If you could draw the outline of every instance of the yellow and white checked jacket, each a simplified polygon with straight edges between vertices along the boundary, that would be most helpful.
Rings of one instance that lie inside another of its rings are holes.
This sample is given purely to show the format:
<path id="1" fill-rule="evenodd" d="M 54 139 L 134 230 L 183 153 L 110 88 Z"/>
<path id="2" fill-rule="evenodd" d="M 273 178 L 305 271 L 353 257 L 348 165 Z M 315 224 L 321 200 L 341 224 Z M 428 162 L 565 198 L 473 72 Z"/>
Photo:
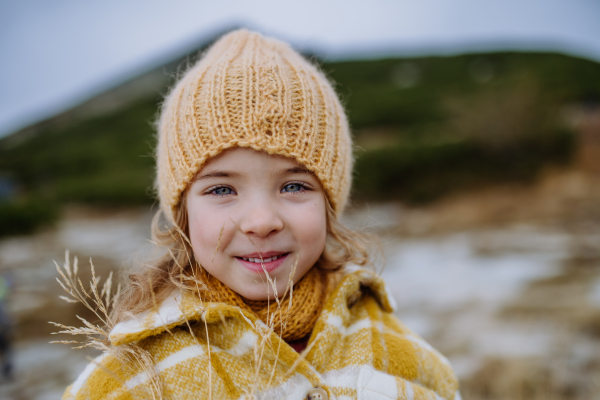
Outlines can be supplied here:
<path id="1" fill-rule="evenodd" d="M 375 400 L 404 399 L 460 399 L 457 381 L 447 360 L 423 340 L 412 332 L 391 314 L 395 306 L 382 280 L 369 271 L 360 269 L 346 275 L 329 297 L 311 335 L 307 349 L 301 356 L 256 317 L 236 307 L 221 303 L 202 303 L 196 296 L 179 294 L 171 297 L 157 309 L 117 324 L 109 335 L 113 346 L 136 342 L 152 356 L 159 377 L 163 399 L 275 399 L 306 399 L 308 391 L 317 386 L 326 391 L 330 400 L 367 399 Z M 96 358 L 66 391 L 63 399 L 139 399 L 152 398 L 149 375 L 143 371 L 125 365 L 109 353 Z"/>

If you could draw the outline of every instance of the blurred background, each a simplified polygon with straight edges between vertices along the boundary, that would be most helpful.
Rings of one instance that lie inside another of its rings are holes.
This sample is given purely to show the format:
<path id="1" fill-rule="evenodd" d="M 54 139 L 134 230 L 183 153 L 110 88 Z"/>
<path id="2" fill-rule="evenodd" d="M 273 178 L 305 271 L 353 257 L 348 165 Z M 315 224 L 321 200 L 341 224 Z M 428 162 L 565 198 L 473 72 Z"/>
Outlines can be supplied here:
<path id="1" fill-rule="evenodd" d="M 354 137 L 356 161 L 352 204 L 344 222 L 381 235 L 386 263 L 382 272 L 399 303 L 398 316 L 450 359 L 460 379 L 463 399 L 600 399 L 600 23 L 600 3 L 593 0 L 544 0 L 485 2 L 472 0 L 372 1 L 209 1 L 107 0 L 100 2 L 3 0 L 0 6 L 0 248 L 0 397 L 8 399 L 56 399 L 77 376 L 94 353 L 49 343 L 55 330 L 47 321 L 79 325 L 76 314 L 90 318 L 83 307 L 62 302 L 52 259 L 62 264 L 66 248 L 79 257 L 84 281 L 90 256 L 100 275 L 133 267 L 152 252 L 149 240 L 150 220 L 157 207 L 152 195 L 154 131 L 152 127 L 160 102 L 175 78 L 210 43 L 229 30 L 244 26 L 289 42 L 319 66 L 334 81 L 348 113 Z"/>

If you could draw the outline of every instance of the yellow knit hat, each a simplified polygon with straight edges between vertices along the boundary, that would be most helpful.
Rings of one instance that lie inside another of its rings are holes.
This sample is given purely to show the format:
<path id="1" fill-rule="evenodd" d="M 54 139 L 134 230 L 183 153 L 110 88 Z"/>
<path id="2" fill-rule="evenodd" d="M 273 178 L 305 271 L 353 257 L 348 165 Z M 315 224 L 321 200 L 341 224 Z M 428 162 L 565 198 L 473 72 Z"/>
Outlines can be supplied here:
<path id="1" fill-rule="evenodd" d="M 195 175 L 209 159 L 232 147 L 244 147 L 292 158 L 312 171 L 320 181 L 336 214 L 340 214 L 347 200 L 351 182 L 352 157 L 348 123 L 340 102 L 332 87 L 323 74 L 283 42 L 245 30 L 238 30 L 221 37 L 207 52 L 181 79 L 165 99 L 158 124 L 157 171 L 156 185 L 162 209 L 171 220 L 183 193 Z"/>

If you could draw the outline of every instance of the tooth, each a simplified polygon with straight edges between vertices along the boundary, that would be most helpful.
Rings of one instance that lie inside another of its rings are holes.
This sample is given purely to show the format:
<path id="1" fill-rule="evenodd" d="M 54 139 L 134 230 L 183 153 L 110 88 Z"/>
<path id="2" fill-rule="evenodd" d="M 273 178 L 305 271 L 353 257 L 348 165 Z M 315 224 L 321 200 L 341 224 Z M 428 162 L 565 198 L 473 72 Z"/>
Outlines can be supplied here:
<path id="1" fill-rule="evenodd" d="M 265 263 L 270 262 L 275 258 L 273 257 L 271 257 L 264 260 Z"/>

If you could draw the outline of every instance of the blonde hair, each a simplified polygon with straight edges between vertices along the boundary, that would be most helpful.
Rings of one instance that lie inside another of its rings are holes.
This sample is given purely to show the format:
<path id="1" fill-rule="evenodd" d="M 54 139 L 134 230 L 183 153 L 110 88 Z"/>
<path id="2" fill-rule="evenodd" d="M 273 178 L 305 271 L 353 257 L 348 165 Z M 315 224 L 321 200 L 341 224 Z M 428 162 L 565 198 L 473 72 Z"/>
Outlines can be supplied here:
<path id="1" fill-rule="evenodd" d="M 189 239 L 187 207 L 187 192 L 185 192 L 179 206 L 174 213 L 175 224 L 161 227 L 162 210 L 157 211 L 152 222 L 152 236 L 155 243 L 166 250 L 167 254 L 149 263 L 144 264 L 140 271 L 129 274 L 129 284 L 124 290 L 113 312 L 113 318 L 116 324 L 127 317 L 149 309 L 159 304 L 177 289 L 194 292 L 204 287 L 202 275 L 206 273 L 195 260 Z M 326 195 L 326 226 L 327 234 L 326 247 L 314 267 L 333 272 L 338 271 L 346 264 L 373 267 L 373 262 L 371 255 L 375 245 L 374 237 L 366 233 L 352 231 L 340 223 Z"/>

